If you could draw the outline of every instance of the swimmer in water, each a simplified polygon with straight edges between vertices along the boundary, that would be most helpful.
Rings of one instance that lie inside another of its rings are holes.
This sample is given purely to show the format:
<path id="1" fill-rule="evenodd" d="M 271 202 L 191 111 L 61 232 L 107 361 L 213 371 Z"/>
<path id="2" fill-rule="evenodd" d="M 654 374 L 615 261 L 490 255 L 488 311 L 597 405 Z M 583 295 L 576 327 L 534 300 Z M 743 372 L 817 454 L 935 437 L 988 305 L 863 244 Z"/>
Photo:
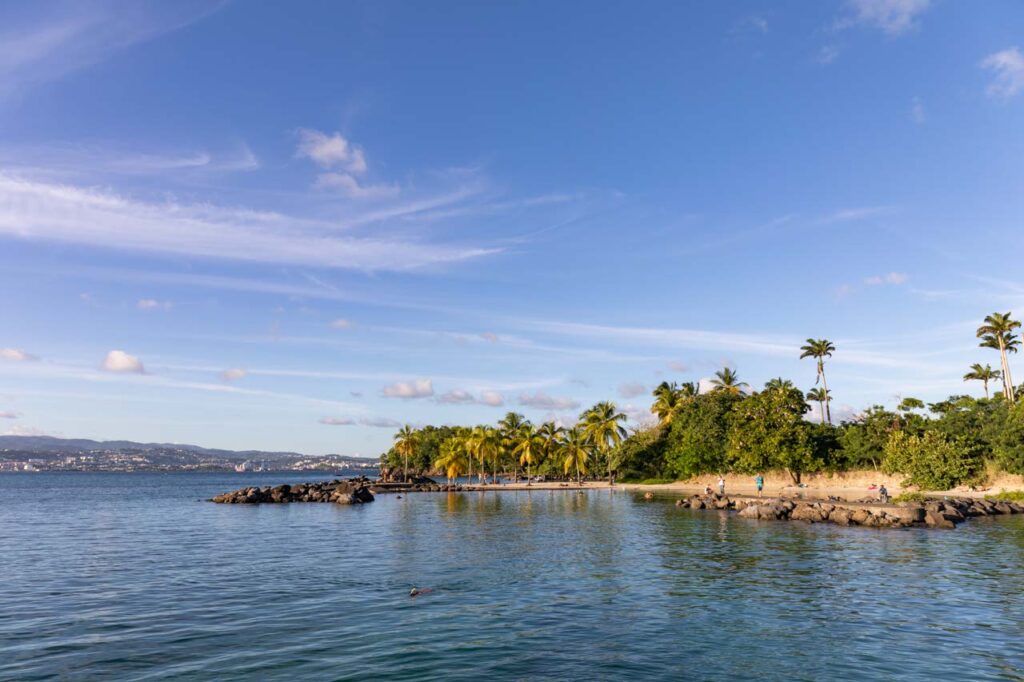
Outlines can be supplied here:
<path id="1" fill-rule="evenodd" d="M 415 586 L 413 586 L 410 591 L 409 594 L 410 597 L 414 597 L 432 592 L 432 588 L 425 588 L 421 589 Z"/>

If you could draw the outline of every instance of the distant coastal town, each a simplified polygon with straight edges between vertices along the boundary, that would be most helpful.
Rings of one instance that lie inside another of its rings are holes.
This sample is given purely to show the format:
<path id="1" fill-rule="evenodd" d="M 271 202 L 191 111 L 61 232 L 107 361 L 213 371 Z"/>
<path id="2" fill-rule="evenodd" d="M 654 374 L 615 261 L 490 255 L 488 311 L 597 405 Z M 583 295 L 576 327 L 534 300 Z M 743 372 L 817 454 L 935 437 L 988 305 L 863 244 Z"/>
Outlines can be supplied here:
<path id="1" fill-rule="evenodd" d="M 341 470 L 377 469 L 380 460 L 331 454 L 316 456 L 288 453 L 250 451 L 240 452 L 207 449 L 189 445 L 147 444 L 124 441 L 104 442 L 51 438 L 19 437 L 1 437 L 0 442 L 0 472 L 23 472 L 28 473 L 52 471 L 106 472 L 187 471 L 233 471 L 241 473 L 268 471 L 310 471 L 335 472 Z"/>

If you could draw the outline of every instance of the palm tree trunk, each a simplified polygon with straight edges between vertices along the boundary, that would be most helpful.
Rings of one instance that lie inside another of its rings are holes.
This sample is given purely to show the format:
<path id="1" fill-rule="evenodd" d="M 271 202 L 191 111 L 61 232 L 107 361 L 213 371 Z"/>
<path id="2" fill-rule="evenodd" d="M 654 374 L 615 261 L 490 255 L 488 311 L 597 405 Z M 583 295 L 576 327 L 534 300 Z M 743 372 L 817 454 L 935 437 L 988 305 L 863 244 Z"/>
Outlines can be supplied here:
<path id="1" fill-rule="evenodd" d="M 825 376 L 824 367 L 822 362 L 819 368 L 821 378 L 826 397 L 828 396 L 828 388 L 827 381 Z M 827 399 L 825 402 L 825 410 L 827 419 L 829 424 L 831 424 L 831 416 L 830 411 L 829 402 Z"/>
<path id="2" fill-rule="evenodd" d="M 822 424 L 824 424 L 826 419 L 825 410 L 825 401 L 819 400 L 820 419 Z"/>
<path id="3" fill-rule="evenodd" d="M 1009 372 L 1008 360 L 1005 345 L 1001 334 L 998 336 L 1002 370 L 1003 370 L 1002 378 L 1003 382 L 1004 397 L 1012 404 L 1014 400 L 1012 382 L 1012 378 Z"/>
<path id="4" fill-rule="evenodd" d="M 984 379 L 983 382 L 985 397 L 987 401 L 990 397 L 989 394 L 988 383 L 988 379 Z"/>
<path id="5" fill-rule="evenodd" d="M 408 482 L 408 454 L 406 453 L 404 460 L 404 482 Z"/>

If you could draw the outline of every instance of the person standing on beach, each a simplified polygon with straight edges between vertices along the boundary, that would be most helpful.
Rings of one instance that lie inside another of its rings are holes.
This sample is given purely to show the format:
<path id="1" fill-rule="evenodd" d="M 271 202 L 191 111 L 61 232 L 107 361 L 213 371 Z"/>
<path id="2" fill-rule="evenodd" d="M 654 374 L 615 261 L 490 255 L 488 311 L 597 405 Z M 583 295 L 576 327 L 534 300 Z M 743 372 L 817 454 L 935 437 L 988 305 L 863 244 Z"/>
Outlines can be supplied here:
<path id="1" fill-rule="evenodd" d="M 718 482 L 719 495 L 724 496 L 725 485 L 725 481 L 724 476 L 720 475 Z"/>
<path id="2" fill-rule="evenodd" d="M 758 474 L 755 478 L 755 483 L 757 491 L 757 495 L 759 498 L 762 497 L 763 486 L 764 484 L 764 479 L 762 474 Z"/>

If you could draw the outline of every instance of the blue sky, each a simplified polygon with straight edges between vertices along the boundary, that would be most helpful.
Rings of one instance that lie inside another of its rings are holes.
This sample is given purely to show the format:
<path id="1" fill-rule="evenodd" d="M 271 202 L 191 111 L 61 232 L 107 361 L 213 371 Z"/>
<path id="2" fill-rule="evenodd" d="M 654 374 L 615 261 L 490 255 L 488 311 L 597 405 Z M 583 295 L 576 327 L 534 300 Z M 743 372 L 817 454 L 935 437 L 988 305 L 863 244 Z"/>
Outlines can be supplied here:
<path id="1" fill-rule="evenodd" d="M 374 456 L 387 446 L 397 423 L 486 423 L 510 410 L 567 420 L 596 400 L 611 398 L 639 420 L 655 383 L 705 379 L 727 364 L 755 387 L 780 374 L 810 389 L 816 370 L 797 350 L 808 336 L 830 338 L 839 348 L 826 369 L 840 415 L 910 395 L 926 399 L 982 390 L 960 380 L 970 362 L 999 363 L 996 354 L 976 348 L 973 330 L 986 313 L 1024 308 L 1024 277 L 1020 274 L 1024 205 L 1024 4 L 1011 0 L 967 4 L 940 0 L 839 0 L 832 2 L 640 3 L 313 2 L 293 3 L 0 3 L 0 431 Z"/>

